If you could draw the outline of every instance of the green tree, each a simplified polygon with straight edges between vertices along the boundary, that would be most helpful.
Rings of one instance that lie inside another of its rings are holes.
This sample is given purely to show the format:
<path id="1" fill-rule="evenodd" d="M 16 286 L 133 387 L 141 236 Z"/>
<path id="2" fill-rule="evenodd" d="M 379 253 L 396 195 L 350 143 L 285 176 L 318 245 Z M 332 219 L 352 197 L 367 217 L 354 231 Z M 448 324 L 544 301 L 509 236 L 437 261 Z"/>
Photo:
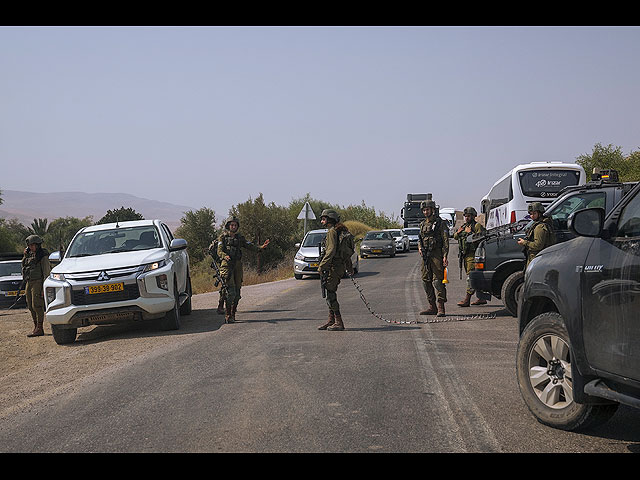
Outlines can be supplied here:
<path id="1" fill-rule="evenodd" d="M 218 230 L 216 227 L 216 218 L 214 210 L 204 207 L 195 211 L 187 211 L 181 219 L 181 225 L 175 230 L 175 236 L 187 240 L 187 249 L 190 259 L 196 263 L 201 261 L 205 258 L 208 247 L 214 241 L 218 234 Z"/>
<path id="2" fill-rule="evenodd" d="M 48 219 L 44 218 L 45 219 L 39 218 L 33 221 L 28 229 L 29 233 L 37 235 L 42 238 L 46 235 L 48 227 Z"/>
<path id="3" fill-rule="evenodd" d="M 102 224 L 119 222 L 140 220 L 144 220 L 143 216 L 130 207 L 126 208 L 123 206 L 118 209 L 108 210 L 107 213 L 95 224 Z"/>
<path id="4" fill-rule="evenodd" d="M 53 220 L 50 225 L 46 234 L 43 239 L 45 243 L 50 251 L 58 249 L 64 252 L 77 232 L 82 228 L 89 226 L 93 224 L 93 220 L 92 216 L 88 216 L 82 219 L 74 217 L 66 217 Z"/>
<path id="5" fill-rule="evenodd" d="M 25 240 L 31 233 L 28 228 L 18 221 L 18 220 L 14 218 L 9 220 L 0 219 L 0 229 L 2 232 L 0 235 L 3 239 L 0 243 L 0 251 L 14 252 L 12 251 L 21 252 L 25 249 Z"/>
<path id="6" fill-rule="evenodd" d="M 605 169 L 613 169 L 617 170 L 621 181 L 640 181 L 640 151 L 631 152 L 627 157 L 623 153 L 621 147 L 610 144 L 605 147 L 598 143 L 594 147 L 591 154 L 583 154 L 577 157 L 576 163 L 584 168 L 589 179 L 594 169 L 594 168 Z"/>

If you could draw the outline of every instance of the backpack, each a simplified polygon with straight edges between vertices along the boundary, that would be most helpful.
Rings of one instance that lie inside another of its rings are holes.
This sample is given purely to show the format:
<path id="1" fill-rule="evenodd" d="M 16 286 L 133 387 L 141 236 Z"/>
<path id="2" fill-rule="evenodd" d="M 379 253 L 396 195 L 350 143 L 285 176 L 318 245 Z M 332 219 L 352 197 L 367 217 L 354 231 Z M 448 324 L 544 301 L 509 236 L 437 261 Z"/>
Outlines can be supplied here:
<path id="1" fill-rule="evenodd" d="M 351 258 L 355 251 L 355 240 L 353 235 L 346 229 L 340 230 L 338 238 L 338 247 L 337 256 L 342 259 L 344 263 L 350 262 Z"/>

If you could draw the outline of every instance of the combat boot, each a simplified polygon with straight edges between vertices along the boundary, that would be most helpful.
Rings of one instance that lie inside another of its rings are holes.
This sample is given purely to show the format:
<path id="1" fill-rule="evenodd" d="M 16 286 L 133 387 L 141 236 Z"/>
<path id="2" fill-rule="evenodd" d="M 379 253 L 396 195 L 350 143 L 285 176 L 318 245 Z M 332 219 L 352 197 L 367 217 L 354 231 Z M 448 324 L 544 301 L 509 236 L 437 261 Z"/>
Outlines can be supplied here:
<path id="1" fill-rule="evenodd" d="M 437 305 L 437 316 L 440 317 L 444 317 L 445 315 L 445 302 L 441 300 L 438 300 Z"/>
<path id="2" fill-rule="evenodd" d="M 224 298 L 220 298 L 218 306 L 216 311 L 217 311 L 218 314 L 225 314 L 224 302 Z"/>
<path id="3" fill-rule="evenodd" d="M 483 305 L 487 304 L 487 301 L 483 299 L 477 298 L 476 301 L 472 302 L 471 305 Z"/>
<path id="4" fill-rule="evenodd" d="M 231 305 L 226 305 L 225 314 L 225 323 L 233 323 L 232 313 L 232 309 Z"/>
<path id="5" fill-rule="evenodd" d="M 42 322 L 37 322 L 33 332 L 32 333 L 27 335 L 27 337 L 33 337 L 42 336 L 44 335 L 43 324 Z"/>
<path id="6" fill-rule="evenodd" d="M 334 331 L 341 331 L 345 329 L 344 326 L 342 319 L 341 314 L 337 312 L 335 312 L 335 323 L 327 328 L 327 330 Z"/>
<path id="7" fill-rule="evenodd" d="M 237 309 L 238 303 L 234 303 L 232 306 L 231 311 L 231 321 L 234 322 L 235 322 L 235 317 Z"/>
<path id="8" fill-rule="evenodd" d="M 470 302 L 472 295 L 468 293 L 467 292 L 465 299 L 457 303 L 458 306 L 463 307 L 468 307 L 470 306 Z"/>
<path id="9" fill-rule="evenodd" d="M 330 310 L 329 312 L 328 319 L 327 323 L 324 324 L 318 327 L 319 330 L 327 330 L 328 327 L 332 326 L 335 322 L 335 316 L 334 312 Z"/>
<path id="10" fill-rule="evenodd" d="M 431 300 L 429 300 L 430 306 L 430 308 L 419 313 L 421 315 L 435 315 L 438 311 L 435 301 Z"/>

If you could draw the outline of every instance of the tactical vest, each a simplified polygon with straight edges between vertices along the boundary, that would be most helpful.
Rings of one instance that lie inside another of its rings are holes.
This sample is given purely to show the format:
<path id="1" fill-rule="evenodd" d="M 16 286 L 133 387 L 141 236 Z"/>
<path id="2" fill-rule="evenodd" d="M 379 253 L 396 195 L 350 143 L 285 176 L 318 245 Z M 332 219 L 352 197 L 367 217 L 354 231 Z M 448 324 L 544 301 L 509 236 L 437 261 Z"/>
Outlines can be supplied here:
<path id="1" fill-rule="evenodd" d="M 435 219 L 432 223 L 427 219 L 425 219 L 420 227 L 420 232 L 419 236 L 423 247 L 427 249 L 427 251 L 431 251 L 435 249 L 440 249 L 443 247 L 442 232 L 442 219 L 437 215 Z M 425 228 L 427 224 L 431 224 L 429 228 Z"/>

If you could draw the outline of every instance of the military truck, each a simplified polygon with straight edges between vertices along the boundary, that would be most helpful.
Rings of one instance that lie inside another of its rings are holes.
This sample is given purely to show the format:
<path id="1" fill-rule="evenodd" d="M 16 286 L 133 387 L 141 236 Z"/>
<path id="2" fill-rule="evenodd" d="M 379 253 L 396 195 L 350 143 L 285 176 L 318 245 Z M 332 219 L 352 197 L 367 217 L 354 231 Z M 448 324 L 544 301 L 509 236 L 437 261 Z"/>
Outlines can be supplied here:
<path id="1" fill-rule="evenodd" d="M 425 194 L 407 194 L 407 199 L 401 211 L 401 216 L 404 221 L 404 228 L 413 227 L 417 227 L 425 217 L 420 207 L 421 202 L 428 200 L 432 200 L 432 193 L 427 193 Z M 440 214 L 437 210 L 435 214 Z"/>
<path id="2" fill-rule="evenodd" d="M 475 252 L 475 270 L 470 272 L 469 276 L 471 287 L 481 292 L 487 293 L 502 300 L 506 308 L 513 317 L 517 316 L 517 299 L 524 280 L 525 255 L 522 248 L 517 242 L 518 238 L 523 238 L 528 227 L 533 221 L 526 218 L 517 222 L 487 230 L 484 235 L 470 238 L 471 242 L 481 240 Z M 551 218 L 557 244 L 567 241 L 577 236 L 568 227 L 567 222 L 569 215 L 578 210 L 586 208 L 602 207 L 607 215 L 629 190 L 638 182 L 620 183 L 615 169 L 592 174 L 592 180 L 584 185 L 569 186 L 563 189 L 553 203 L 547 207 L 544 215 Z"/>

